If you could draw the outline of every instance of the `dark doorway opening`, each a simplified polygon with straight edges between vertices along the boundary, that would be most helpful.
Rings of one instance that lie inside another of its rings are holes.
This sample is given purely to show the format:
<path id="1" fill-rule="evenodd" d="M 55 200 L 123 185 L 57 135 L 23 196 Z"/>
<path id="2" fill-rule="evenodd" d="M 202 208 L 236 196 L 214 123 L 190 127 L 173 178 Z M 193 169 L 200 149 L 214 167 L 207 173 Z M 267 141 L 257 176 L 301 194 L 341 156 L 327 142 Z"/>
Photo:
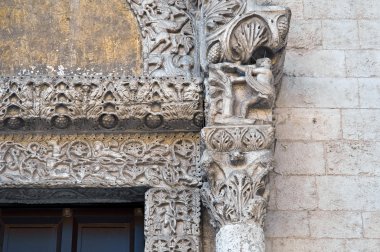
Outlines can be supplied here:
<path id="1" fill-rule="evenodd" d="M 36 206 L 8 207 L 1 208 L 0 217 L 0 244 L 2 252 L 142 252 L 144 249 L 144 230 L 143 205 L 109 204 L 105 205 L 89 205 L 47 206 L 40 205 Z"/>

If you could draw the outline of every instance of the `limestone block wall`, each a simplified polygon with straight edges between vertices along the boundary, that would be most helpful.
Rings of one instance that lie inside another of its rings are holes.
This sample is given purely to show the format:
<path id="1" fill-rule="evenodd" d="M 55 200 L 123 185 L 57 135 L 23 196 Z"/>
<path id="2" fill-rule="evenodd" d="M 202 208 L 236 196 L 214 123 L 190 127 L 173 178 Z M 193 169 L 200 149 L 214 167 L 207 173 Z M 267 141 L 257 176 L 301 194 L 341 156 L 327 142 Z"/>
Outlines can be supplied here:
<path id="1" fill-rule="evenodd" d="M 380 0 L 259 0 L 263 4 L 272 4 L 289 6 L 293 13 L 285 66 L 285 75 L 276 106 L 276 135 L 277 141 L 275 153 L 276 168 L 271 180 L 271 201 L 266 221 L 267 251 L 275 252 L 338 251 L 380 251 Z"/>
<path id="2" fill-rule="evenodd" d="M 329 252 L 334 251 L 373 252 L 380 251 L 380 0 L 256 0 L 260 4 L 284 5 L 291 8 L 293 13 L 285 66 L 285 74 L 276 105 L 276 126 L 275 171 L 272 175 L 269 211 L 266 218 L 267 252 Z M 213 231 L 207 223 L 207 215 L 204 219 L 204 251 L 213 251 Z"/>

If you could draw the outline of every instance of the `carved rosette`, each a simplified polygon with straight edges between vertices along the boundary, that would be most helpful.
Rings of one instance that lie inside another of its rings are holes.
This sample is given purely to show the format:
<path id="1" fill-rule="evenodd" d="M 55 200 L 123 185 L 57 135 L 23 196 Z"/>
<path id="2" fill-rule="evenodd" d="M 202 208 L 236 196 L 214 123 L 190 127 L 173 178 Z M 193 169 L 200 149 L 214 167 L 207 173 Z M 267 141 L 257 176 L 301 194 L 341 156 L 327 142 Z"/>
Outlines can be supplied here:
<path id="1" fill-rule="evenodd" d="M 200 195 L 198 189 L 170 189 L 152 188 L 146 193 L 145 224 L 145 234 L 146 238 L 145 249 L 146 252 L 177 251 L 181 252 L 190 251 L 195 252 L 200 251 Z"/>
<path id="2" fill-rule="evenodd" d="M 216 248 L 217 252 L 228 251 L 260 252 L 265 251 L 263 225 L 269 193 L 266 187 L 269 173 L 273 167 L 273 155 L 274 129 L 272 125 L 272 109 L 275 99 L 277 87 L 281 80 L 284 57 L 291 11 L 287 8 L 268 6 L 258 6 L 246 0 L 204 0 L 200 6 L 204 18 L 201 29 L 204 38 L 201 42 L 201 65 L 205 73 L 206 127 L 202 131 L 202 140 L 204 147 L 201 162 L 204 174 L 204 182 L 202 188 L 202 201 L 210 212 L 212 223 L 218 230 Z"/>

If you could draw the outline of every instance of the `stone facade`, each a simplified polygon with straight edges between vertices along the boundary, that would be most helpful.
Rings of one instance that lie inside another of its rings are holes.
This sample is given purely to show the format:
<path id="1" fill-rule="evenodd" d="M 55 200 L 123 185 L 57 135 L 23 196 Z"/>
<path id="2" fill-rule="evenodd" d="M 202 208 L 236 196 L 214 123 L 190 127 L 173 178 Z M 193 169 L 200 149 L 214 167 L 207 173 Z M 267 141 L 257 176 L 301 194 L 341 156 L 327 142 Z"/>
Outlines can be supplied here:
<path id="1" fill-rule="evenodd" d="M 379 39 L 380 30 L 378 25 L 380 17 L 380 2 L 352 0 L 343 1 L 283 0 L 257 0 L 261 4 L 289 5 L 293 14 L 291 23 L 282 85 L 276 104 L 276 133 L 275 168 L 271 178 L 270 201 L 266 221 L 267 252 L 356 251 L 380 251 L 380 242 L 379 221 L 380 202 L 379 193 L 380 182 L 379 133 L 380 84 L 379 65 L 380 46 Z"/>
<path id="2" fill-rule="evenodd" d="M 130 68 L 127 75 L 113 72 L 106 76 L 101 73 L 94 74 L 66 75 L 64 66 L 58 66 L 57 76 L 44 73 L 43 68 L 56 70 L 34 41 L 26 41 L 37 58 L 31 72 L 24 70 L 13 76 L 1 77 L 0 103 L 0 159 L 1 203 L 62 203 L 79 202 L 87 196 L 92 198 L 86 202 L 104 202 L 105 198 L 119 202 L 138 201 L 145 189 L 145 251 L 202 251 L 201 230 L 201 200 L 208 210 L 214 227 L 219 232 L 215 241 L 217 251 L 265 251 L 265 242 L 263 228 L 269 193 L 267 187 L 269 173 L 273 168 L 273 146 L 274 140 L 273 107 L 279 85 L 281 81 L 291 13 L 287 7 L 260 6 L 245 0 L 164 1 L 160 0 L 129 0 L 127 10 L 135 15 L 125 19 L 126 27 L 139 27 L 139 32 L 132 29 L 132 35 L 126 43 L 133 46 L 125 66 Z M 17 64 L 12 57 L 9 45 L 17 42 L 17 34 L 24 34 L 27 27 L 33 30 L 37 28 L 14 14 L 13 7 L 26 11 L 29 6 L 9 1 L 0 6 L 7 19 L 5 26 L 9 31 L 0 45 L 2 49 L 3 73 L 15 73 L 24 63 Z M 99 50 L 75 55 L 87 42 L 83 41 L 79 48 L 74 47 L 80 38 L 74 31 L 82 29 L 83 12 L 67 12 L 66 19 L 70 32 L 62 34 L 73 45 L 62 52 L 71 54 L 76 60 L 69 59 L 70 67 L 82 60 L 77 69 L 95 63 L 84 60 L 96 57 Z M 81 10 L 87 3 L 67 1 L 61 5 L 48 7 L 61 11 L 68 7 Z M 59 46 L 50 37 L 42 46 L 46 48 Z M 129 75 L 130 71 L 136 72 L 140 59 L 143 63 L 140 76 Z M 100 30 L 100 24 L 88 28 L 87 35 Z M 201 145 L 197 134 L 206 120 L 206 124 L 201 133 Z M 104 33 L 93 34 L 100 36 L 87 44 L 101 40 Z M 131 196 L 128 200 L 118 199 L 118 195 Z M 135 49 L 141 39 L 141 51 Z M 100 49 L 110 49 L 99 42 Z M 110 20 L 119 21 L 114 15 L 110 15 Z M 56 21 L 55 17 L 48 16 L 51 22 Z M 59 199 L 51 195 L 63 195 Z M 63 64 L 69 65 L 68 61 L 62 60 Z M 95 61 L 97 67 L 103 64 Z M 41 17 L 31 15 L 37 20 Z"/>
<path id="3" fill-rule="evenodd" d="M 279 89 L 289 17 L 285 15 L 275 16 L 285 10 L 277 7 L 258 7 L 250 0 L 245 6 L 243 1 L 188 1 L 130 1 L 125 6 L 116 1 L 106 1 L 109 6 L 92 17 L 97 18 L 104 13 L 121 21 L 112 25 L 113 29 L 77 27 L 70 24 L 86 19 L 82 9 L 102 5 L 103 1 L 99 0 L 81 6 L 59 5 L 60 11 L 51 17 L 54 22 L 64 24 L 52 44 L 28 36 L 34 33 L 27 30 L 10 40 L 7 34 L 11 29 L 1 29 L 1 42 L 7 49 L 1 51 L 4 60 L 0 62 L 2 74 L 52 74 L 65 75 L 78 72 L 107 73 L 152 76 L 139 82 L 142 86 L 155 83 L 169 92 L 155 92 L 152 99 L 133 111 L 143 111 L 137 115 L 123 114 L 117 108 L 129 111 L 136 103 L 121 104 L 128 98 L 116 96 L 130 94 L 122 87 L 132 87 L 137 78 L 89 82 L 100 87 L 94 96 L 82 96 L 83 80 L 75 83 L 70 80 L 55 81 L 51 79 L 40 81 L 35 76 L 24 84 L 18 79 L 2 81 L 1 102 L 2 138 L 0 153 L 8 167 L 1 163 L 1 182 L 9 186 L 19 183 L 36 186 L 33 190 L 1 188 L 2 202 L 38 202 L 36 195 L 45 192 L 37 186 L 59 183 L 65 175 L 65 185 L 94 183 L 113 190 L 119 196 L 140 198 L 146 189 L 134 186 L 156 187 L 146 193 L 146 223 L 147 249 L 152 251 L 184 249 L 214 251 L 216 242 L 218 252 L 239 247 L 243 251 L 263 251 L 263 233 L 261 228 L 267 196 L 269 200 L 265 221 L 266 251 L 378 251 L 380 246 L 379 221 L 379 112 L 379 1 L 256 0 L 257 5 L 278 5 L 291 7 L 292 14 L 282 87 Z M 97 97 L 93 110 L 88 110 L 78 103 L 81 99 L 71 99 L 72 90 L 51 91 L 63 100 L 48 95 L 46 100 L 26 104 L 19 101 L 31 101 L 19 87 L 32 83 L 49 92 L 49 82 L 55 87 L 77 85 L 80 98 Z M 29 16 L 23 20 L 22 8 L 13 8 L 9 19 L 2 18 L 4 26 L 28 24 L 30 31 L 41 29 L 48 38 L 50 29 L 36 26 L 36 21 Z M 59 193 L 67 196 L 67 200 L 83 201 L 88 196 L 100 201 L 109 200 L 111 194 L 81 190 L 66 190 L 45 196 L 52 198 Z M 199 150 L 197 133 L 203 125 L 202 83 L 192 77 L 205 77 L 207 127 L 202 130 L 203 158 L 185 159 Z M 113 44 L 93 36 L 93 30 L 102 30 L 111 34 L 120 29 L 120 40 Z M 201 192 L 210 212 L 202 211 L 203 228 L 200 227 L 200 194 L 198 188 L 201 175 L 207 180 Z M 40 138 L 30 134 L 28 140 L 19 135 L 20 131 L 37 133 L 48 130 L 53 134 L 64 131 L 61 137 Z M 29 50 L 34 46 L 53 48 L 58 44 L 61 53 L 45 55 L 45 50 Z M 174 80 L 157 80 L 163 76 L 182 76 L 178 87 L 169 84 Z M 167 113 L 182 103 L 189 103 L 185 113 Z M 270 70 L 257 58 L 272 58 Z M 97 43 L 103 46 L 93 55 L 87 52 Z M 155 160 L 139 160 L 142 153 L 154 156 Z M 167 169 L 163 171 L 153 168 L 157 160 Z M 63 40 L 64 34 L 70 34 L 71 39 L 83 35 L 79 40 Z M 95 170 L 107 183 L 101 183 L 90 168 Z M 272 165 L 271 148 L 275 142 L 274 166 Z M 127 71 L 121 69 L 126 59 L 137 59 L 127 63 Z M 278 91 L 274 116 L 270 111 Z M 154 131 L 153 137 L 141 136 L 146 131 Z M 72 167 L 66 164 L 68 159 L 78 160 Z M 36 108 L 38 116 L 24 112 Z M 131 162 L 137 158 L 143 165 L 139 167 Z M 210 218 L 219 234 L 208 225 Z M 270 169 L 269 188 L 264 189 Z M 199 22 L 199 7 L 205 20 Z M 189 132 L 178 137 L 176 130 Z M 129 37 L 139 30 L 142 36 Z M 15 58 L 12 48 L 20 48 Z M 161 218 L 163 222 L 157 222 L 151 216 Z M 119 28 L 128 26 L 131 33 Z M 109 90 L 102 91 L 104 82 Z M 28 160 L 23 155 L 35 155 Z M 206 168 L 202 174 L 200 163 Z M 117 167 L 111 172 L 107 166 Z M 83 160 L 88 166 L 79 166 Z M 256 60 L 248 59 L 253 53 Z M 0 5 L 2 16 L 5 7 Z M 47 65 L 39 64 L 48 59 Z"/>

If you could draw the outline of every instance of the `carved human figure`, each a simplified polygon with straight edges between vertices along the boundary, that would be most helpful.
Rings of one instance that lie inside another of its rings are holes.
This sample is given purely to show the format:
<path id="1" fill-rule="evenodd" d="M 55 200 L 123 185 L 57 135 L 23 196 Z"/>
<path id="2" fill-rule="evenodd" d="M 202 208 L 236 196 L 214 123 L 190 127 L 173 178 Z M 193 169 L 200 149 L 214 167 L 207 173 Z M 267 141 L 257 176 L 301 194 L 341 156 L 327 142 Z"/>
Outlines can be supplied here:
<path id="1" fill-rule="evenodd" d="M 248 116 L 248 109 L 253 106 L 264 100 L 269 102 L 271 101 L 275 93 L 273 82 L 274 78 L 271 69 L 271 60 L 268 58 L 262 58 L 257 60 L 255 65 L 241 65 L 237 63 L 228 63 L 228 62 L 216 64 L 212 67 L 214 74 L 209 79 L 210 86 L 218 86 L 223 88 L 223 96 L 222 109 L 221 113 L 224 118 L 234 117 L 247 118 Z M 238 84 L 242 84 L 252 89 L 253 95 L 244 99 L 238 102 L 234 93 L 233 86 Z M 211 113 L 216 113 L 215 108 L 213 108 Z M 238 112 L 235 111 L 235 106 L 238 106 Z"/>

